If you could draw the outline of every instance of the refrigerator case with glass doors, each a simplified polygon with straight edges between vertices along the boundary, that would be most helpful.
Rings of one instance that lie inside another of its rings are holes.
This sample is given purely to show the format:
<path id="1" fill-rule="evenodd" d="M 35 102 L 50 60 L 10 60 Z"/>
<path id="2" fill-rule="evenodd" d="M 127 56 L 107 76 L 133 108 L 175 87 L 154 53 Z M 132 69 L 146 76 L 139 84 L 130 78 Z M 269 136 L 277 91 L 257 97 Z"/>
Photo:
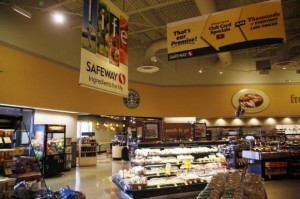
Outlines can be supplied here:
<path id="1" fill-rule="evenodd" d="M 41 169 L 44 177 L 46 177 L 58 175 L 64 171 L 65 163 L 65 138 L 66 126 L 64 125 L 40 124 L 36 124 L 38 125 L 34 125 L 34 129 L 31 142 L 35 155 L 41 163 Z"/>

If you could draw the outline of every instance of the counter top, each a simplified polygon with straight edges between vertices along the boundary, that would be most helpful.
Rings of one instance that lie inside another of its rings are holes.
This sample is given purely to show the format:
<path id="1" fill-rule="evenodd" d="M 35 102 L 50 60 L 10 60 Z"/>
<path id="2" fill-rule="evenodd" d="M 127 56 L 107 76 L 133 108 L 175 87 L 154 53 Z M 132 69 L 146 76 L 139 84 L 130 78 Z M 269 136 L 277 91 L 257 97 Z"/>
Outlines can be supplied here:
<path id="1" fill-rule="evenodd" d="M 290 152 L 267 152 L 251 151 L 242 151 L 242 157 L 245 158 L 255 160 L 265 160 L 274 159 L 290 157 Z"/>

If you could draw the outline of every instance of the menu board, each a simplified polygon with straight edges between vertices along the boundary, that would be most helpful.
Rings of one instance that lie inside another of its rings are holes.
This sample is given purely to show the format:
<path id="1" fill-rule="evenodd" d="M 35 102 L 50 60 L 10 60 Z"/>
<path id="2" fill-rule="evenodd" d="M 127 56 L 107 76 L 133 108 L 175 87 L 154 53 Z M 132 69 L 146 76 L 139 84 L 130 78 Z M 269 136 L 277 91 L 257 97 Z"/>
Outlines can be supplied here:
<path id="1" fill-rule="evenodd" d="M 192 138 L 192 124 L 188 123 L 164 123 L 163 126 L 163 138 L 169 140 L 167 139 L 174 140 L 187 140 Z"/>
<path id="2" fill-rule="evenodd" d="M 174 60 L 198 56 L 206 54 L 223 52 L 256 46 L 278 43 L 286 40 L 281 1 L 277 0 L 267 1 L 211 14 L 175 22 L 167 24 L 167 34 L 168 56 L 169 61 Z"/>

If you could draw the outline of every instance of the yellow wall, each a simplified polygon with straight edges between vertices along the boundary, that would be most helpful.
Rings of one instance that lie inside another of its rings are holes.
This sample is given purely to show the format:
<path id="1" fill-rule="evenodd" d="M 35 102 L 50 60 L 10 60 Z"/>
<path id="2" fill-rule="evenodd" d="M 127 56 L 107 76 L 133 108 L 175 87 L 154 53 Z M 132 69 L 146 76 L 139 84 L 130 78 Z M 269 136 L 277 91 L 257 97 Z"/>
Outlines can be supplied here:
<path id="1" fill-rule="evenodd" d="M 215 86 L 166 87 L 161 87 L 129 82 L 129 88 L 133 88 L 139 92 L 141 99 L 139 107 L 135 109 L 129 109 L 124 106 L 122 97 L 100 92 L 79 86 L 79 71 L 66 67 L 64 67 L 56 63 L 0 45 L 0 70 L 5 71 L 0 74 L 0 104 L 5 104 L 62 110 L 87 113 L 113 115 L 132 116 L 167 117 L 185 116 L 204 117 L 234 117 L 235 110 L 231 103 L 231 98 L 238 90 L 246 88 L 257 89 L 266 93 L 270 98 L 270 105 L 265 111 L 255 114 L 251 114 L 251 116 L 300 116 L 300 103 L 290 103 L 290 96 L 293 95 L 300 97 L 300 85 L 267 85 Z"/>

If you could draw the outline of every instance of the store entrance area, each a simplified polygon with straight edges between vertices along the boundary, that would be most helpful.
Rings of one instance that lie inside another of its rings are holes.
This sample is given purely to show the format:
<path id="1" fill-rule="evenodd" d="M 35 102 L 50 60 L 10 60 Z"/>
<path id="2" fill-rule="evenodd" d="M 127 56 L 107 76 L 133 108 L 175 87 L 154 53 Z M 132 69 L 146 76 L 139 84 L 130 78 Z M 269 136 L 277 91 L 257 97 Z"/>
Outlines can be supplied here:
<path id="1" fill-rule="evenodd" d="M 86 196 L 87 199 L 118 199 L 120 198 L 127 199 L 128 197 L 121 193 L 119 189 L 112 181 L 111 177 L 114 172 L 118 172 L 119 170 L 128 168 L 128 162 L 119 160 L 113 160 L 105 154 L 97 155 L 97 162 L 96 166 L 84 167 L 78 167 L 71 169 L 71 171 L 65 173 L 61 176 L 46 178 L 46 183 L 48 187 L 55 191 L 62 187 L 68 186 L 72 189 L 83 192 Z M 300 179 L 282 179 L 278 180 L 274 179 L 273 180 L 265 181 L 264 185 L 267 192 L 268 199 L 298 199 L 300 194 Z M 172 195 L 173 196 L 168 195 L 154 198 L 168 199 L 166 198 L 196 199 L 197 193 L 193 192 L 192 194 L 176 194 L 176 196 Z"/>

